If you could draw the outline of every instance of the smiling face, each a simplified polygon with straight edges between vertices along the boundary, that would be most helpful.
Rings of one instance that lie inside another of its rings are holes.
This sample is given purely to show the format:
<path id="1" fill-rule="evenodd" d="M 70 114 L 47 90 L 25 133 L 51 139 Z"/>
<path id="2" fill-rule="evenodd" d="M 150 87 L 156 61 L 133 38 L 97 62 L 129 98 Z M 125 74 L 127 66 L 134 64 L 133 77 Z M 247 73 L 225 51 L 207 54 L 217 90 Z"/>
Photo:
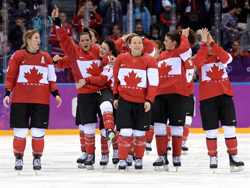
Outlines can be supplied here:
<path id="1" fill-rule="evenodd" d="M 165 49 L 169 51 L 169 50 L 173 50 L 174 49 L 176 45 L 176 41 L 172 41 L 172 39 L 170 39 L 166 34 L 164 44 L 165 45 Z"/>
<path id="2" fill-rule="evenodd" d="M 85 51 L 85 52 L 89 50 L 92 44 L 92 42 L 89 35 L 85 34 L 84 34 L 80 36 L 79 44 L 83 51 Z"/>
<path id="3" fill-rule="evenodd" d="M 34 33 L 31 38 L 32 39 L 27 39 L 28 47 L 28 51 L 34 53 L 38 51 L 40 46 L 41 41 L 40 39 L 40 35 L 38 33 Z"/>
<path id="4" fill-rule="evenodd" d="M 129 44 L 129 48 L 131 49 L 131 54 L 134 56 L 140 56 L 142 54 L 143 46 L 143 42 L 141 37 L 137 36 L 133 37 L 132 36 L 131 43 Z"/>
<path id="5" fill-rule="evenodd" d="M 110 51 L 108 44 L 107 44 L 103 42 L 101 45 L 99 53 L 99 56 L 102 58 L 106 55 L 110 53 L 112 53 L 112 51 Z"/>

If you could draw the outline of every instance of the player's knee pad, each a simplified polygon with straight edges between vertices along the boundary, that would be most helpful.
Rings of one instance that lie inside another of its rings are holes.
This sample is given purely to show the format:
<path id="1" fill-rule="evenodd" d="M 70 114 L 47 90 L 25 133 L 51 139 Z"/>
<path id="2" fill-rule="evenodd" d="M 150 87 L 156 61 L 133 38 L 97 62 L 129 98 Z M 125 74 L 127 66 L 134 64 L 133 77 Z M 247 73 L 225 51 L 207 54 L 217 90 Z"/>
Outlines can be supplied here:
<path id="1" fill-rule="evenodd" d="M 101 136 L 105 138 L 106 138 L 106 132 L 104 128 L 102 129 L 101 130 Z"/>
<path id="2" fill-rule="evenodd" d="M 28 130 L 30 129 L 26 128 L 14 128 L 14 136 L 19 138 L 23 138 L 23 139 L 27 137 L 28 133 Z"/>
<path id="3" fill-rule="evenodd" d="M 206 130 L 206 138 L 213 139 L 217 138 L 218 133 L 218 129 L 213 129 L 211 130 Z"/>
<path id="4" fill-rule="evenodd" d="M 35 138 L 40 138 L 44 136 L 45 134 L 45 129 L 32 128 L 30 129 L 31 133 L 31 136 Z"/>
<path id="5" fill-rule="evenodd" d="M 130 127 L 129 129 L 121 129 L 120 132 L 120 136 L 125 137 L 131 137 L 133 133 L 133 131 Z"/>
<path id="6" fill-rule="evenodd" d="M 222 126 L 223 130 L 224 130 L 225 138 L 232 138 L 236 137 L 236 131 L 235 126 L 224 126 L 226 125 Z"/>
<path id="7" fill-rule="evenodd" d="M 161 123 L 154 123 L 154 131 L 156 136 L 165 136 L 167 134 L 166 125 L 167 124 Z"/>
<path id="8" fill-rule="evenodd" d="M 186 125 L 190 126 L 192 122 L 192 116 L 186 116 L 185 121 L 185 125 Z"/>
<path id="9" fill-rule="evenodd" d="M 104 112 L 108 112 L 106 111 L 113 113 L 113 107 L 110 101 L 105 101 L 103 102 L 102 102 L 100 106 L 101 114 L 104 114 Z"/>
<path id="10" fill-rule="evenodd" d="M 182 136 L 183 134 L 183 126 L 170 126 L 171 135 L 174 136 Z"/>
<path id="11" fill-rule="evenodd" d="M 87 124 L 84 124 L 84 133 L 88 135 L 90 135 L 95 134 L 96 124 L 97 123 L 91 123 Z"/>
<path id="12" fill-rule="evenodd" d="M 145 131 L 135 130 L 133 130 L 133 133 L 134 137 L 138 138 L 145 137 Z"/>
<path id="13" fill-rule="evenodd" d="M 81 124 L 79 124 L 79 130 L 82 132 L 84 132 L 84 126 Z"/>

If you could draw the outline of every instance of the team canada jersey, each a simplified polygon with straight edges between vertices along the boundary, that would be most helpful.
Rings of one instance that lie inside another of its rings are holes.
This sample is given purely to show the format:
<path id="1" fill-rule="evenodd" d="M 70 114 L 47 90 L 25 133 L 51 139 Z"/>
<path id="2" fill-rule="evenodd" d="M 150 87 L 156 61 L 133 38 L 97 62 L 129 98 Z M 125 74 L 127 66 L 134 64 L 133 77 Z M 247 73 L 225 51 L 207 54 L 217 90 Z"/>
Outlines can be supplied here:
<path id="1" fill-rule="evenodd" d="M 182 35 L 181 38 L 181 42 L 180 46 L 170 51 L 165 51 L 161 53 L 158 60 L 159 78 L 159 84 L 157 92 L 156 96 L 157 95 L 172 94 L 179 94 L 185 96 L 189 96 L 187 78 L 186 80 L 185 62 L 189 57 L 190 59 L 192 51 L 191 53 L 190 45 L 188 41 L 187 37 L 186 37 Z"/>
<path id="2" fill-rule="evenodd" d="M 143 45 L 144 47 L 142 51 L 143 53 L 147 53 L 151 56 L 154 57 L 157 48 L 155 43 L 154 43 L 148 39 L 147 38 L 143 38 Z M 130 49 L 127 47 L 126 46 L 124 40 L 121 38 L 120 38 L 115 41 L 114 40 L 117 49 L 121 52 L 120 53 L 130 52 Z"/>
<path id="3" fill-rule="evenodd" d="M 208 50 L 205 45 L 202 45 L 195 57 L 193 58 L 193 62 L 197 69 L 200 76 L 199 85 L 199 90 L 200 94 L 199 97 L 199 101 L 200 101 L 217 96 L 221 95 L 226 94 L 233 97 L 233 93 L 232 89 L 226 70 L 227 64 L 231 63 L 232 59 L 231 55 L 225 51 L 215 43 L 213 42 L 209 44 L 212 46 L 211 54 L 212 53 L 214 54 L 210 56 L 207 55 L 208 51 Z"/>
<path id="4" fill-rule="evenodd" d="M 56 28 L 54 23 L 50 28 L 50 35 L 49 42 L 52 46 L 52 56 L 58 55 L 61 56 L 65 56 L 65 54 L 62 49 L 58 40 L 57 41 L 56 32 Z M 71 25 L 66 23 L 63 27 L 65 30 L 68 36 L 73 38 L 73 29 Z"/>
<path id="5" fill-rule="evenodd" d="M 92 45 L 89 50 L 85 52 L 78 46 L 73 44 L 71 40 L 67 35 L 63 27 L 58 29 L 56 29 L 57 37 L 59 39 L 61 47 L 66 54 L 67 55 L 61 59 L 63 60 L 59 60 L 56 66 L 58 68 L 66 68 L 70 66 L 76 79 L 76 80 L 83 79 L 87 78 L 91 76 L 99 76 L 102 71 L 101 65 L 101 61 L 99 55 L 99 49 L 96 45 Z M 78 94 L 81 93 L 92 93 L 97 92 L 107 87 L 103 86 L 93 85 L 88 84 L 78 89 Z"/>
<path id="6" fill-rule="evenodd" d="M 130 55 L 132 54 L 128 53 L 123 53 L 118 56 L 115 63 L 114 70 L 114 86 L 113 95 L 117 94 L 125 100 L 132 102 L 143 103 L 147 100 L 149 100 L 153 103 L 155 96 L 157 88 L 159 82 L 157 65 L 155 59 L 146 53 L 139 57 L 134 57 Z"/>
<path id="7" fill-rule="evenodd" d="M 40 50 L 38 53 L 34 54 L 29 53 L 25 50 L 19 50 L 14 53 L 10 59 L 8 68 L 6 76 L 7 80 L 5 87 L 7 89 L 13 90 L 12 103 L 29 103 L 50 104 L 50 93 L 57 89 L 55 82 L 56 82 L 56 77 L 53 63 L 48 53 Z"/>
<path id="8" fill-rule="evenodd" d="M 101 63 L 103 68 L 101 73 L 100 76 L 92 76 L 88 78 L 85 79 L 87 85 L 88 83 L 93 84 L 100 86 L 104 86 L 103 85 L 107 84 L 108 88 L 112 91 L 113 91 L 113 85 L 114 81 L 113 72 L 113 65 L 107 64 L 115 57 L 111 54 L 106 54 L 108 55 L 104 56 Z"/>
<path id="9" fill-rule="evenodd" d="M 188 85 L 188 89 L 189 95 L 192 94 L 193 94 L 194 88 L 193 80 L 194 70 L 194 66 L 193 62 L 191 58 L 189 58 L 185 61 L 186 77 Z"/>

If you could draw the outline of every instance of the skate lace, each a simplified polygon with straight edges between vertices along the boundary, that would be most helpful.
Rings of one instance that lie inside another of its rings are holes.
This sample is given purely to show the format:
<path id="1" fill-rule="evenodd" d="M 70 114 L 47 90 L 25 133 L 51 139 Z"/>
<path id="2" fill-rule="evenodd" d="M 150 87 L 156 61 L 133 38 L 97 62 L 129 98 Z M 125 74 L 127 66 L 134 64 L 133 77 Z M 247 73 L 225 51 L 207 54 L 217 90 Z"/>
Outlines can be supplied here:
<path id="1" fill-rule="evenodd" d="M 120 160 L 119 162 L 119 166 L 127 166 L 127 164 L 125 160 Z"/>
<path id="2" fill-rule="evenodd" d="M 40 159 L 34 159 L 33 165 L 36 166 L 41 166 L 41 162 Z"/>
<path id="3" fill-rule="evenodd" d="M 216 156 L 212 156 L 214 157 L 210 157 L 210 163 L 211 165 L 215 164 L 216 165 L 218 160 Z"/>
<path id="4" fill-rule="evenodd" d="M 23 161 L 20 159 L 16 161 L 15 166 L 20 167 L 18 166 L 23 166 Z"/>
<path id="5" fill-rule="evenodd" d="M 114 150 L 113 151 L 113 158 L 118 158 L 118 150 L 116 149 Z"/>
<path id="6" fill-rule="evenodd" d="M 173 157 L 173 162 L 175 163 L 179 163 L 180 161 L 180 157 Z"/>
<path id="7" fill-rule="evenodd" d="M 127 160 L 127 162 L 132 162 L 133 160 L 133 156 L 132 155 L 128 155 Z"/>
<path id="8" fill-rule="evenodd" d="M 242 162 L 238 159 L 238 156 L 236 155 L 231 155 L 233 160 L 234 161 L 238 163 L 238 162 Z"/>
<path id="9" fill-rule="evenodd" d="M 103 162 L 107 162 L 109 157 L 107 156 L 109 155 L 102 155 L 101 161 Z"/>
<path id="10" fill-rule="evenodd" d="M 186 141 L 183 141 L 182 143 L 182 147 L 186 147 L 184 148 L 188 147 L 186 145 Z"/>
<path id="11" fill-rule="evenodd" d="M 135 162 L 135 166 L 142 166 L 142 159 L 136 159 Z"/>
<path id="12" fill-rule="evenodd" d="M 81 156 L 78 158 L 82 159 L 86 159 L 87 157 L 87 153 L 85 152 L 83 152 Z"/>
<path id="13" fill-rule="evenodd" d="M 165 160 L 163 156 L 159 156 L 156 160 L 155 162 L 163 162 L 164 164 Z"/>
<path id="14" fill-rule="evenodd" d="M 151 143 L 146 143 L 146 147 L 152 148 L 151 147 Z"/>

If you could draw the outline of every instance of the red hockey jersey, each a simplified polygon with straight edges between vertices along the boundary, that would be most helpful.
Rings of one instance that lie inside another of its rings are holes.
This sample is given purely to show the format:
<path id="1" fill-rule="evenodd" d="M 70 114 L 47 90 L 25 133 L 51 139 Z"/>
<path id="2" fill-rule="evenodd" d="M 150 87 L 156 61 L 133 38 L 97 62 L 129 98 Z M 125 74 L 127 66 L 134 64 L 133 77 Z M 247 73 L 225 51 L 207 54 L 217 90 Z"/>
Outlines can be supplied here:
<path id="1" fill-rule="evenodd" d="M 161 53 L 158 60 L 159 78 L 159 84 L 157 92 L 157 95 L 170 94 L 179 94 L 185 96 L 189 96 L 187 79 L 186 78 L 185 61 L 190 57 L 192 52 L 191 51 L 189 42 L 187 38 L 183 34 L 181 37 L 181 42 L 180 46 L 170 51 L 165 51 Z"/>
<path id="2" fill-rule="evenodd" d="M 62 60 L 59 60 L 56 66 L 58 68 L 66 68 L 70 66 L 76 79 L 77 80 L 90 77 L 91 76 L 98 76 L 102 72 L 101 65 L 101 61 L 99 55 L 99 49 L 96 45 L 92 45 L 88 52 L 84 52 L 78 45 L 74 45 L 71 40 L 67 35 L 66 31 L 62 27 L 58 29 L 56 29 L 57 37 L 59 39 L 61 47 L 66 54 L 67 56 L 63 57 Z M 107 87 L 105 86 L 100 87 L 96 85 L 85 85 L 85 86 L 78 89 L 78 94 L 81 93 L 92 93 L 97 92 Z"/>
<path id="3" fill-rule="evenodd" d="M 216 43 L 212 42 L 209 44 L 213 47 L 212 48 L 211 52 L 215 55 L 207 56 L 208 51 L 207 47 L 203 44 L 194 58 L 193 57 L 193 62 L 197 69 L 200 76 L 199 83 L 199 90 L 200 94 L 199 97 L 199 101 L 200 101 L 217 96 L 221 95 L 226 94 L 233 97 L 233 93 L 232 89 L 226 70 L 227 64 L 231 63 L 232 59 L 231 55 L 225 51 L 219 46 Z"/>
<path id="4" fill-rule="evenodd" d="M 185 61 L 186 77 L 188 85 L 188 89 L 189 95 L 192 94 L 193 94 L 194 90 L 193 78 L 194 72 L 194 64 L 191 58 L 189 58 Z"/>
<path id="5" fill-rule="evenodd" d="M 77 14 L 73 17 L 72 22 L 73 26 L 76 27 L 76 28 L 79 34 L 80 33 L 82 32 L 84 27 L 85 27 L 84 24 L 85 24 L 83 19 L 78 15 Z M 92 18 L 89 22 L 89 27 L 95 29 L 99 26 L 101 25 L 102 21 L 102 20 L 101 16 L 97 13 L 96 12 L 93 16 L 93 20 Z"/>
<path id="6" fill-rule="evenodd" d="M 132 102 L 143 103 L 147 100 L 149 100 L 153 103 L 159 81 L 157 65 L 155 59 L 146 53 L 139 57 L 134 57 L 130 55 L 132 54 L 128 53 L 123 53 L 118 56 L 115 63 L 114 70 L 114 86 L 113 95 L 118 94 L 125 100 Z"/>
<path id="7" fill-rule="evenodd" d="M 54 23 L 50 28 L 50 35 L 49 42 L 52 46 L 52 57 L 56 55 L 63 56 L 65 56 L 65 54 L 62 49 L 58 40 L 56 36 L 56 28 Z M 71 25 L 66 23 L 64 27 L 63 27 L 66 31 L 67 35 L 72 38 L 73 38 L 73 29 Z"/>
<path id="8" fill-rule="evenodd" d="M 19 50 L 14 53 L 10 59 L 7 74 L 6 73 L 7 81 L 5 87 L 5 89 L 13 90 L 12 103 L 31 103 L 48 104 L 49 106 L 50 100 L 50 93 L 57 89 L 56 84 L 56 77 L 53 63 L 49 54 L 40 50 L 37 54 L 31 54 L 24 50 Z"/>

